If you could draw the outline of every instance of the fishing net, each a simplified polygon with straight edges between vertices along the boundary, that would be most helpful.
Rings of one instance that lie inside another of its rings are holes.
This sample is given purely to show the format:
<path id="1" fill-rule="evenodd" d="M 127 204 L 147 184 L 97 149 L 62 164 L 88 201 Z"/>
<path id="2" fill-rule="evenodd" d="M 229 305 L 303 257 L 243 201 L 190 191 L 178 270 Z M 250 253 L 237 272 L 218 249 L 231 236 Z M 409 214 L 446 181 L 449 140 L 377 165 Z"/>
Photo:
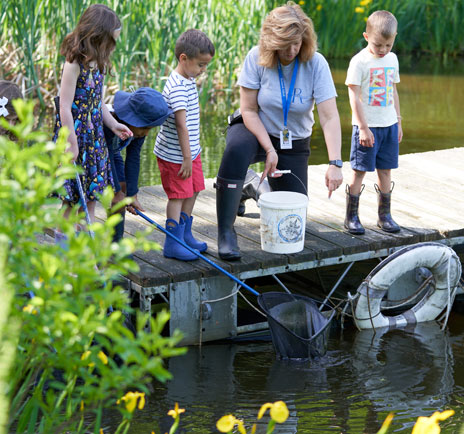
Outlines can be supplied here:
<path id="1" fill-rule="evenodd" d="M 259 295 L 258 300 L 259 305 L 263 309 L 267 316 L 273 344 L 277 357 L 283 359 L 294 359 L 305 360 L 317 358 L 322 356 L 327 352 L 328 337 L 330 329 L 329 325 L 335 313 L 333 309 L 320 312 L 315 301 L 308 297 L 286 293 L 268 292 Z"/>

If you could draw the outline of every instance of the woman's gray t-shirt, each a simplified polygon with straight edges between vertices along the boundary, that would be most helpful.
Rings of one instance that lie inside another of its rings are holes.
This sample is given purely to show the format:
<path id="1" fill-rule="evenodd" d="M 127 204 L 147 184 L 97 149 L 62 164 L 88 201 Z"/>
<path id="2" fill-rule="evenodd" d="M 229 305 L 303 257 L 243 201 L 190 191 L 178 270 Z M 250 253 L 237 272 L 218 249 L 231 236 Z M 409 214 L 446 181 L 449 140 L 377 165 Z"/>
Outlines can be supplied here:
<path id="1" fill-rule="evenodd" d="M 318 104 L 324 101 L 337 96 L 329 66 L 325 58 L 317 51 L 309 61 L 300 63 L 288 117 L 287 126 L 292 133 L 294 139 L 302 139 L 311 136 L 314 117 L 313 113 L 314 103 Z M 280 137 L 280 131 L 284 128 L 282 101 L 277 66 L 273 68 L 268 68 L 258 65 L 259 52 L 257 47 L 253 47 L 247 55 L 238 81 L 238 85 L 246 88 L 258 90 L 258 96 L 259 116 L 269 134 L 276 137 Z M 282 65 L 286 95 L 288 94 L 294 66 L 294 61 L 288 65 Z"/>

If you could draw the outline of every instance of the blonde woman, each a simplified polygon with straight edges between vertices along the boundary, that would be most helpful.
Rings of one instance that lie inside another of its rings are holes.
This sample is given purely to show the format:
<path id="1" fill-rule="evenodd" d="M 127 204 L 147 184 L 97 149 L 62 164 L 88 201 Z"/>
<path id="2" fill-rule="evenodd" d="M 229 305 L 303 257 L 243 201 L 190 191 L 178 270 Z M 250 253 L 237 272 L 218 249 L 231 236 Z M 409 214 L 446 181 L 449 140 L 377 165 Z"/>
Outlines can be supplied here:
<path id="1" fill-rule="evenodd" d="M 316 105 L 328 152 L 329 166 L 324 179 L 330 195 L 343 181 L 341 170 L 341 127 L 335 99 L 337 95 L 327 60 L 317 51 L 317 39 L 311 19 L 294 2 L 290 2 L 273 10 L 266 17 L 261 30 L 259 45 L 251 49 L 246 57 L 238 82 L 240 89 L 240 109 L 243 121 L 235 123 L 228 128 L 226 144 L 216 182 L 216 199 L 218 226 L 218 244 L 219 256 L 226 260 L 237 260 L 241 257 L 234 226 L 245 177 L 249 165 L 259 161 L 266 161 L 262 179 L 267 176 L 272 189 L 307 193 L 307 169 L 310 152 L 310 139 L 314 122 L 313 110 Z M 278 170 L 291 170 L 292 175 L 280 176 Z"/>

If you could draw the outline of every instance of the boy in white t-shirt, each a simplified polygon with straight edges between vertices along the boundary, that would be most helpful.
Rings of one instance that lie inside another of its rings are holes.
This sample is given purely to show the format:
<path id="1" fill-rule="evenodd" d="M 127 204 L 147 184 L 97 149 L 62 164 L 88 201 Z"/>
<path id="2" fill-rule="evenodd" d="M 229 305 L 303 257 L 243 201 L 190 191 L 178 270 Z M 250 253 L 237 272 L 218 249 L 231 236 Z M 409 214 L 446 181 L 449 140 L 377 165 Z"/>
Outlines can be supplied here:
<path id="1" fill-rule="evenodd" d="M 208 37 L 200 30 L 190 29 L 183 33 L 176 42 L 175 52 L 178 62 L 177 66 L 168 78 L 162 94 L 173 113 L 167 119 L 162 126 L 156 140 L 154 152 L 157 157 L 163 187 L 168 197 L 166 212 L 166 229 L 185 242 L 188 246 L 201 252 L 207 251 L 207 243 L 198 241 L 194 238 L 191 231 L 193 207 L 198 193 L 205 188 L 200 155 L 200 122 L 199 101 L 195 78 L 204 72 L 215 53 L 214 46 Z M 168 236 L 165 241 L 163 252 L 164 256 L 186 261 L 197 259 L 196 255 Z"/>
<path id="2" fill-rule="evenodd" d="M 391 170 L 398 167 L 399 144 L 403 135 L 401 122 L 399 98 L 395 84 L 400 81 L 397 56 L 391 52 L 397 32 L 397 21 L 393 14 L 384 10 L 374 12 L 369 17 L 363 35 L 368 45 L 351 59 L 345 83 L 349 89 L 349 98 L 352 111 L 352 120 L 353 128 L 350 159 L 353 172 L 352 182 L 346 187 L 347 201 L 345 227 L 351 234 L 364 234 L 365 230 L 358 217 L 359 198 L 364 186 L 362 182 L 366 172 L 377 170 L 378 182 L 375 186 L 378 196 L 378 227 L 387 232 L 400 232 L 400 226 L 392 219 L 390 211 L 391 195 L 394 184 L 391 180 Z"/>

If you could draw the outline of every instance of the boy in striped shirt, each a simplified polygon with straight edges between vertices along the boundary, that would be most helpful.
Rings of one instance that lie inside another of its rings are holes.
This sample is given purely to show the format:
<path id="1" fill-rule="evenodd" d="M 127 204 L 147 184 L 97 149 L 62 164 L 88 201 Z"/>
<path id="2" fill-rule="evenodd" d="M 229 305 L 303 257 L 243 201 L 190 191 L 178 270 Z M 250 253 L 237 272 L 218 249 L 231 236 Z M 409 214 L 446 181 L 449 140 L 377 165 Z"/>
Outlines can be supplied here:
<path id="1" fill-rule="evenodd" d="M 168 78 L 163 91 L 163 95 L 169 107 L 173 112 L 161 127 L 157 137 L 154 152 L 157 157 L 163 188 L 168 197 L 166 212 L 166 229 L 182 240 L 189 246 L 202 252 L 206 251 L 207 247 L 206 243 L 197 240 L 192 236 L 191 228 L 193 219 L 191 215 L 198 193 L 205 188 L 201 162 L 200 132 L 199 127 L 200 122 L 199 101 L 195 78 L 204 72 L 215 53 L 214 45 L 206 35 L 199 30 L 192 29 L 183 33 L 176 42 L 175 52 L 178 63 L 175 69 Z M 197 256 L 170 237 L 166 237 L 163 252 L 165 257 L 174 258 L 186 261 L 197 259 Z"/>

